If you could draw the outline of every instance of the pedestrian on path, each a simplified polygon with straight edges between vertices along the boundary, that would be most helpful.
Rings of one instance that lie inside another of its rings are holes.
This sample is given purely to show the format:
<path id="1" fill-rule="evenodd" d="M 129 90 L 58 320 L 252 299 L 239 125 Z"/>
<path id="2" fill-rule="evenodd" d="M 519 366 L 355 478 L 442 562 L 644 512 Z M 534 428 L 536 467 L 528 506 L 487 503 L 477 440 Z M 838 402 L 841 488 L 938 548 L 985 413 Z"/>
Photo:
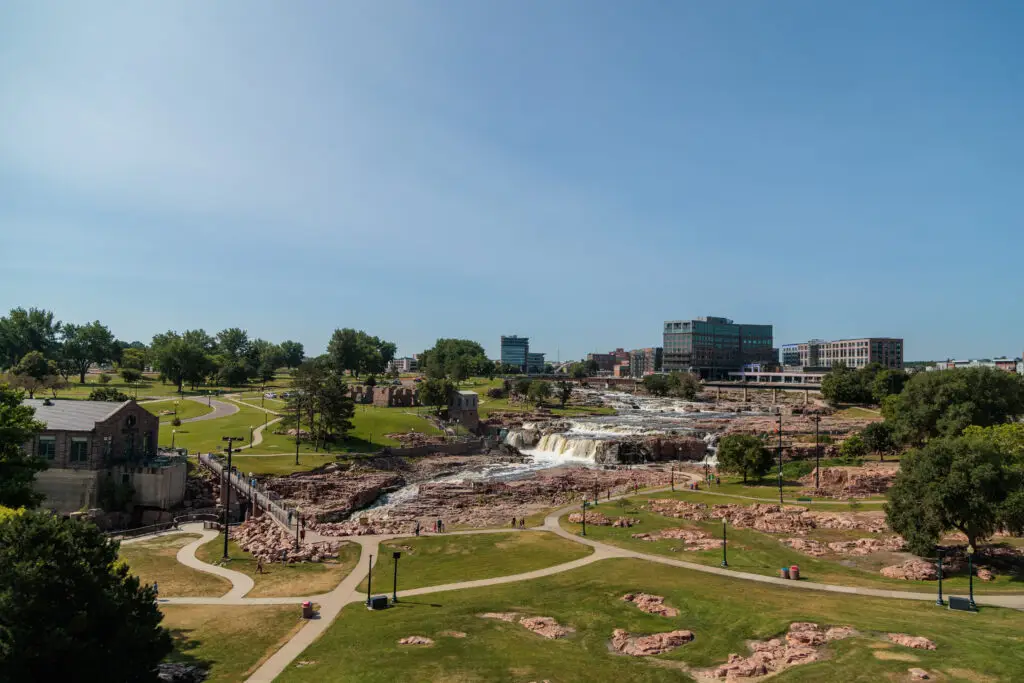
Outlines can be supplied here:
<path id="1" fill-rule="evenodd" d="M 415 529 L 415 536 L 419 538 L 420 532 L 420 524 L 419 520 L 416 520 Z"/>
<path id="2" fill-rule="evenodd" d="M 520 529 L 524 529 L 525 527 L 525 518 L 520 518 L 519 523 L 519 527 Z"/>
<path id="3" fill-rule="evenodd" d="M 261 574 L 261 576 L 264 572 L 264 568 L 262 558 L 258 557 L 257 558 L 256 573 Z"/>
<path id="4" fill-rule="evenodd" d="M 513 516 L 512 521 L 512 527 L 513 529 L 517 528 L 517 521 L 516 517 Z"/>
<path id="5" fill-rule="evenodd" d="M 159 596 L 159 591 L 158 582 L 154 581 L 153 586 L 154 593 L 154 597 L 158 602 Z"/>

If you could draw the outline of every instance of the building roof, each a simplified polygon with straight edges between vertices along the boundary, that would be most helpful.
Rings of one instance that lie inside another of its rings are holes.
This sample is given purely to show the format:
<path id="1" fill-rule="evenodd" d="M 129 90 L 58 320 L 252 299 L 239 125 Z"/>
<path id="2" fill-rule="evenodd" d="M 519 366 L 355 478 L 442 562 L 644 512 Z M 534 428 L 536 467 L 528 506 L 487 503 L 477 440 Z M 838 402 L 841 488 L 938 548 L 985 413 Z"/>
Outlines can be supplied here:
<path id="1" fill-rule="evenodd" d="M 465 396 L 477 396 L 479 395 L 475 392 L 466 390 L 462 390 L 458 391 L 459 394 Z"/>
<path id="2" fill-rule="evenodd" d="M 128 402 L 118 403 L 99 401 L 60 400 L 50 401 L 51 405 L 44 405 L 44 399 L 26 399 L 22 403 L 35 409 L 35 419 L 45 423 L 47 430 L 90 431 L 94 428 L 96 423 L 104 420 L 122 408 Z"/>

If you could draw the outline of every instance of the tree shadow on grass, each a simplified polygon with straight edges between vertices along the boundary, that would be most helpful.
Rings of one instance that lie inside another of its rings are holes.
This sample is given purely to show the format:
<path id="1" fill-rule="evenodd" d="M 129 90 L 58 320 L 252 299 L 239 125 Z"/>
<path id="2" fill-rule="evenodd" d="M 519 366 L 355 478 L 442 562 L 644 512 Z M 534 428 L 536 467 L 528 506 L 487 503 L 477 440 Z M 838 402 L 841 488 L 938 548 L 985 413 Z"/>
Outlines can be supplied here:
<path id="1" fill-rule="evenodd" d="M 191 637 L 192 629 L 169 629 L 174 648 L 165 661 L 183 664 L 198 666 L 207 671 L 211 670 L 214 665 L 214 661 L 195 656 L 193 652 L 202 644 Z"/>

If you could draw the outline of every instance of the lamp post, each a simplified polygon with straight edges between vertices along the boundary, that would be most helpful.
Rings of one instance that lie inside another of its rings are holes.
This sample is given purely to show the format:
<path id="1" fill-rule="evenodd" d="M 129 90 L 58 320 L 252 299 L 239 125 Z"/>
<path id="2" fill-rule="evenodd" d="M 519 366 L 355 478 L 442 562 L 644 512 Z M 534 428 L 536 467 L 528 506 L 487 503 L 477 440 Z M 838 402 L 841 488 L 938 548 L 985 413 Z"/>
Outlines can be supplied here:
<path id="1" fill-rule="evenodd" d="M 724 568 L 728 568 L 727 557 L 727 520 L 724 516 L 722 519 L 722 525 L 723 553 L 721 565 Z"/>
<path id="2" fill-rule="evenodd" d="M 228 562 L 229 519 L 231 480 L 232 464 L 231 466 L 233 442 L 244 440 L 237 437 L 223 436 L 222 441 L 228 442 L 227 451 L 228 457 L 224 480 L 224 521 L 223 560 Z"/>
<path id="3" fill-rule="evenodd" d="M 295 438 L 295 465 L 298 466 L 299 464 L 300 432 L 300 422 L 301 418 L 300 411 L 300 403 L 297 396 L 296 398 L 296 422 L 295 431 L 296 429 Z"/>
<path id="4" fill-rule="evenodd" d="M 397 551 L 393 552 L 394 566 L 394 575 L 393 592 L 392 603 L 398 603 L 397 592 L 397 581 L 398 561 L 401 556 L 401 552 Z"/>
<path id="5" fill-rule="evenodd" d="M 212 394 L 212 390 L 208 390 L 207 392 L 208 400 L 208 407 L 212 407 L 212 397 L 211 399 Z"/>
<path id="6" fill-rule="evenodd" d="M 254 427 L 253 425 L 250 425 L 250 436 L 249 443 L 251 447 L 253 441 Z"/>
<path id="7" fill-rule="evenodd" d="M 366 601 L 367 609 L 371 607 L 372 578 L 373 556 L 369 554 L 369 560 L 367 580 L 367 596 Z"/>
<path id="8" fill-rule="evenodd" d="M 594 495 L 594 501 L 593 505 L 596 507 L 599 503 L 599 499 L 598 484 L 595 478 L 593 491 Z"/>
<path id="9" fill-rule="evenodd" d="M 582 504 L 582 536 L 586 537 L 586 516 L 587 502 L 585 499 Z"/>
<path id="10" fill-rule="evenodd" d="M 778 481 L 780 505 L 783 504 L 783 483 L 782 460 L 782 415 L 781 408 L 778 408 L 778 419 Z"/>
<path id="11" fill-rule="evenodd" d="M 969 605 L 972 610 L 978 609 L 973 596 L 973 559 L 974 549 L 973 545 L 968 545 L 967 550 L 969 578 Z"/>
<path id="12" fill-rule="evenodd" d="M 943 599 L 942 590 L 942 582 L 943 574 L 942 572 L 943 566 L 942 562 L 943 558 L 943 548 L 937 548 L 937 565 L 938 587 L 938 596 L 935 604 L 941 606 L 945 604 Z"/>
<path id="13" fill-rule="evenodd" d="M 171 449 L 174 450 L 175 446 L 176 430 L 172 428 L 172 440 Z"/>
<path id="14" fill-rule="evenodd" d="M 820 456 L 819 433 L 820 415 L 815 414 L 813 419 L 815 426 L 815 453 L 816 457 L 815 480 L 815 487 L 816 493 L 820 488 Z M 941 554 L 940 556 L 940 568 L 941 566 Z M 941 598 L 941 591 L 940 593 L 940 600 Z"/>

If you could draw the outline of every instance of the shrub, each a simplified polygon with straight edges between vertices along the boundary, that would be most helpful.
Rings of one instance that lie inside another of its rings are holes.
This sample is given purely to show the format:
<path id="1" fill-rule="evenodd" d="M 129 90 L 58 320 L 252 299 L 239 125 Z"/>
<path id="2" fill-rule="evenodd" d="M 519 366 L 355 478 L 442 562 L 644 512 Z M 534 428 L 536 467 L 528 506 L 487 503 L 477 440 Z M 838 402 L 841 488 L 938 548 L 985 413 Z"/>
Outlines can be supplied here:
<path id="1" fill-rule="evenodd" d="M 172 426 L 177 427 L 181 425 L 182 423 L 181 419 L 179 417 L 175 416 L 172 420 L 171 422 Z"/>
<path id="2" fill-rule="evenodd" d="M 110 387 L 102 387 L 93 390 L 89 396 L 89 401 L 98 401 L 121 402 L 129 400 L 129 396 L 114 388 Z"/>
<path id="3" fill-rule="evenodd" d="M 111 376 L 106 373 L 100 373 L 98 377 L 99 383 L 104 385 L 108 384 L 111 380 Z"/>

